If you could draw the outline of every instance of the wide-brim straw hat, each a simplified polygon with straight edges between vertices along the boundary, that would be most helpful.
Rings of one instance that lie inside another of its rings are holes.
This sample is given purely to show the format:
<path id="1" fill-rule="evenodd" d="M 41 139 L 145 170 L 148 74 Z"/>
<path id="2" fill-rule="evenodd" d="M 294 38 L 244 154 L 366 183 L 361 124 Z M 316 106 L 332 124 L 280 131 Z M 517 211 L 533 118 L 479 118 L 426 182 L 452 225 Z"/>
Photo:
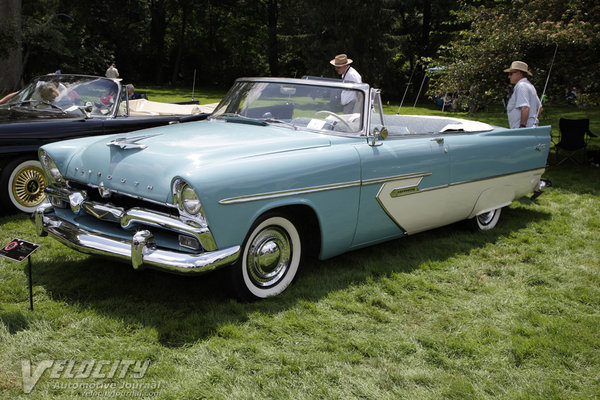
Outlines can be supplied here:
<path id="1" fill-rule="evenodd" d="M 510 68 L 504 70 L 504 72 L 513 72 L 516 70 L 521 71 L 526 73 L 530 76 L 532 76 L 532 74 L 529 70 L 528 66 L 525 62 L 519 61 L 513 61 L 511 64 Z"/>
<path id="2" fill-rule="evenodd" d="M 353 60 L 348 58 L 346 54 L 338 54 L 340 55 L 336 55 L 334 59 L 329 62 L 335 67 L 340 67 L 345 66 L 350 64 L 354 61 Z"/>

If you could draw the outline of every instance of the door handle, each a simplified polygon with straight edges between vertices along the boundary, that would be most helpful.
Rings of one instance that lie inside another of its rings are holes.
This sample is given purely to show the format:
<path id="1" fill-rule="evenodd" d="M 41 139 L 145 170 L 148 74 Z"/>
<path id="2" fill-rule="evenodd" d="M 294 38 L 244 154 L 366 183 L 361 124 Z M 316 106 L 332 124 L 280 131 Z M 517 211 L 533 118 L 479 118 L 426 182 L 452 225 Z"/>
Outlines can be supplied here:
<path id="1" fill-rule="evenodd" d="M 437 137 L 439 138 L 434 138 L 430 140 L 433 141 L 434 141 L 438 143 L 439 144 L 440 144 L 444 142 L 444 138 Z"/>

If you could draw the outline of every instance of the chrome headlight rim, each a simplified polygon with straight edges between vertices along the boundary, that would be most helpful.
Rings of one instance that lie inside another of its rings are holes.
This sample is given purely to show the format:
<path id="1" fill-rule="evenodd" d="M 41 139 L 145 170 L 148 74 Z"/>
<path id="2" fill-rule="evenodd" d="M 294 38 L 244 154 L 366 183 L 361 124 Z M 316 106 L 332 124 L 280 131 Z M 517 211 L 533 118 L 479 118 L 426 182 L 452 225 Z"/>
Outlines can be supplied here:
<path id="1" fill-rule="evenodd" d="M 177 178 L 173 183 L 173 200 L 180 213 L 185 216 L 195 218 L 199 218 L 205 221 L 204 211 L 198 195 L 190 184 L 181 178 Z"/>
<path id="2" fill-rule="evenodd" d="M 193 215 L 198 215 L 201 209 L 201 204 L 199 199 L 197 195 L 191 186 L 187 185 L 182 188 L 180 197 L 183 210 L 187 212 L 188 214 Z"/>
<path id="3" fill-rule="evenodd" d="M 38 155 L 39 160 L 42 165 L 44 172 L 51 184 L 55 184 L 59 183 L 64 184 L 66 181 L 59 169 L 57 165 L 50 155 L 44 150 L 40 149 Z"/>

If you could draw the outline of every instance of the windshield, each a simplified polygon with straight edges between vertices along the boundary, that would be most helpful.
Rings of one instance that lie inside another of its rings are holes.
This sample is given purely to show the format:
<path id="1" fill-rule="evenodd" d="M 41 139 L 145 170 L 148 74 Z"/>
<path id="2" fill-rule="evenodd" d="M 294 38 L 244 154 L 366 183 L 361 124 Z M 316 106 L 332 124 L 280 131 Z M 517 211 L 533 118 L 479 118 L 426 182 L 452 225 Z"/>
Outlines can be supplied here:
<path id="1" fill-rule="evenodd" d="M 330 86 L 324 81 L 307 84 L 301 84 L 282 82 L 237 81 L 221 102 L 210 118 L 226 119 L 231 122 L 252 123 L 258 124 L 279 123 L 295 129 L 301 128 L 332 133 L 347 134 L 359 134 L 363 131 L 364 91 L 349 87 L 345 88 Z"/>
<path id="2" fill-rule="evenodd" d="M 36 79 L 10 99 L 4 106 L 13 111 L 31 112 L 47 114 L 54 114 L 61 116 L 72 114 L 81 115 L 80 107 L 91 106 L 91 116 L 114 116 L 119 100 L 120 85 L 115 81 L 111 79 L 86 76 L 64 75 L 46 75 Z"/>

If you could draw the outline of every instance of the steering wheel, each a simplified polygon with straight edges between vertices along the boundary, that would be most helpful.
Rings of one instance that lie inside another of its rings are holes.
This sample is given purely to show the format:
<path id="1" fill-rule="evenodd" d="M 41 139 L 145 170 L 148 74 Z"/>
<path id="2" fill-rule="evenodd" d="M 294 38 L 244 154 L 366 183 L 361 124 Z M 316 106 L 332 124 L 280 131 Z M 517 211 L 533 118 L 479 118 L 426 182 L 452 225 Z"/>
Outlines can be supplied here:
<path id="1" fill-rule="evenodd" d="M 330 111 L 326 110 L 320 110 L 315 113 L 314 116 L 315 117 L 319 115 L 324 114 L 331 116 L 332 116 L 343 124 L 348 130 L 348 132 L 353 132 L 353 130 L 351 126 L 342 118 L 338 115 Z"/>

